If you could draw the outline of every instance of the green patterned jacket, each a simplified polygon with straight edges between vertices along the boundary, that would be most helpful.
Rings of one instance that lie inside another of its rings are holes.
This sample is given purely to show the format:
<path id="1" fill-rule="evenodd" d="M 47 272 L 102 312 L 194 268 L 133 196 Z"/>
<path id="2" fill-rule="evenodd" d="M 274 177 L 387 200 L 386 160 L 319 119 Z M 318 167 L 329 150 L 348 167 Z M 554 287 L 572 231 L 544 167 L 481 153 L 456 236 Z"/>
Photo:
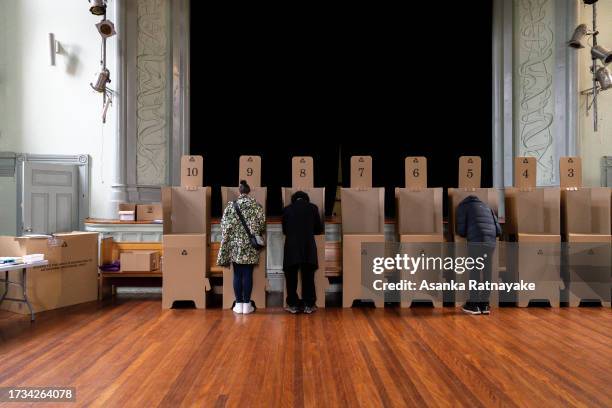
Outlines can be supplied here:
<path id="1" fill-rule="evenodd" d="M 221 242 L 217 260 L 218 266 L 227 266 L 231 263 L 246 264 L 257 264 L 259 261 L 259 251 L 255 249 L 251 246 L 249 238 L 242 225 L 233 206 L 233 202 L 229 202 L 225 208 L 221 222 Z M 265 231 L 265 216 L 263 208 L 255 199 L 248 195 L 242 194 L 237 200 L 240 209 L 251 232 L 255 235 L 263 235 Z"/>

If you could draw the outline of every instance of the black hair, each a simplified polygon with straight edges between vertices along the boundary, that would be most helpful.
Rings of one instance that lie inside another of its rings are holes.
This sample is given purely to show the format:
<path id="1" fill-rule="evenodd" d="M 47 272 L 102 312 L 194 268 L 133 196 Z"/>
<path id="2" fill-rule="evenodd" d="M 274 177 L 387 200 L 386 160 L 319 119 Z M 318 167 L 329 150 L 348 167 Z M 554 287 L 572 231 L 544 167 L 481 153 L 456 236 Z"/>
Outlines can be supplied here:
<path id="1" fill-rule="evenodd" d="M 311 202 L 307 193 L 303 191 L 298 191 L 294 193 L 291 198 L 291 202 L 294 203 L 298 200 L 300 199 L 305 201 L 306 202 Z"/>
<path id="2" fill-rule="evenodd" d="M 249 194 L 251 190 L 250 187 L 246 181 L 247 180 L 240 180 L 239 186 L 239 190 L 240 194 Z"/>

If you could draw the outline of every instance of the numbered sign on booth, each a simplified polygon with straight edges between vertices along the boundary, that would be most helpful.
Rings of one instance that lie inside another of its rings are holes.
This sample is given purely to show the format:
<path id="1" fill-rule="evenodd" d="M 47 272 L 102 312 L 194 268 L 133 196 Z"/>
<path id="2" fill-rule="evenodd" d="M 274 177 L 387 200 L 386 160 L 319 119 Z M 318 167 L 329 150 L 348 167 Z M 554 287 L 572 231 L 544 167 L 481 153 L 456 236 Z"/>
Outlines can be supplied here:
<path id="1" fill-rule="evenodd" d="M 239 180 L 246 180 L 248 184 L 252 187 L 261 187 L 261 156 L 240 156 L 239 163 Z"/>
<path id="2" fill-rule="evenodd" d="M 536 187 L 536 169 L 537 165 L 535 157 L 516 157 L 514 160 L 514 187 L 521 189 L 528 189 Z"/>
<path id="3" fill-rule="evenodd" d="M 415 189 L 423 189 L 427 188 L 427 159 L 424 157 L 406 157 L 405 162 L 405 184 L 406 188 Z"/>
<path id="4" fill-rule="evenodd" d="M 292 188 L 314 188 L 314 162 L 312 157 L 306 156 L 301 156 L 297 157 L 292 157 Z"/>
<path id="5" fill-rule="evenodd" d="M 186 187 L 203 187 L 203 157 L 198 155 L 199 156 L 193 156 L 187 155 L 181 157 L 181 186 Z"/>
<path id="6" fill-rule="evenodd" d="M 582 187 L 582 172 L 581 157 L 561 157 L 560 160 L 560 184 L 561 188 L 575 188 Z"/>
<path id="7" fill-rule="evenodd" d="M 350 184 L 351 188 L 372 188 L 372 156 L 351 156 L 351 163 Z"/>
<path id="8" fill-rule="evenodd" d="M 480 188 L 481 184 L 481 158 L 478 156 L 461 156 L 459 159 L 459 167 L 458 188 Z"/>

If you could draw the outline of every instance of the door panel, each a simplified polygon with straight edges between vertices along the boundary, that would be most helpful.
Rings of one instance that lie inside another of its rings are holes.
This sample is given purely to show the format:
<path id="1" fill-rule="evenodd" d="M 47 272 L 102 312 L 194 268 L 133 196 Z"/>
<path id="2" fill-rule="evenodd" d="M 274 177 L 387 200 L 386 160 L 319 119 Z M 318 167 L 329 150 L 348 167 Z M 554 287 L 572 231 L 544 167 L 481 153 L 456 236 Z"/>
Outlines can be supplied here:
<path id="1" fill-rule="evenodd" d="M 23 233 L 49 234 L 77 230 L 79 221 L 78 212 L 78 173 L 77 166 L 71 165 L 30 163 L 24 162 L 22 207 L 23 213 Z"/>

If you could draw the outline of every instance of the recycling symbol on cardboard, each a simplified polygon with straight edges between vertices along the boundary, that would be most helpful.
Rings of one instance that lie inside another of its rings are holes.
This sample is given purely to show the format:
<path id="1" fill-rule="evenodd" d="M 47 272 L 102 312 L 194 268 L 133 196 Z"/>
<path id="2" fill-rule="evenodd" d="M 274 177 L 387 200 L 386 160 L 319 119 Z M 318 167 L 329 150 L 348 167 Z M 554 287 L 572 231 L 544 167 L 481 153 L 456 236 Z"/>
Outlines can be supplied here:
<path id="1" fill-rule="evenodd" d="M 360 157 L 359 160 L 359 162 L 364 162 L 364 158 L 362 157 Z"/>
<path id="2" fill-rule="evenodd" d="M 570 158 L 566 161 L 569 163 L 573 163 L 573 159 L 571 158 Z"/>
<path id="3" fill-rule="evenodd" d="M 306 163 L 305 159 L 303 158 L 301 158 L 300 163 L 304 164 L 305 163 Z"/>
<path id="4" fill-rule="evenodd" d="M 413 161 L 413 163 L 419 163 L 419 162 L 418 158 L 414 158 Z"/>
<path id="5" fill-rule="evenodd" d="M 253 158 L 249 156 L 247 160 L 248 162 L 252 162 L 253 160 Z"/>
<path id="6" fill-rule="evenodd" d="M 191 162 L 195 162 L 195 158 L 192 156 L 190 156 L 189 161 Z"/>
<path id="7" fill-rule="evenodd" d="M 543 250 L 541 249 L 539 249 L 537 253 L 539 255 L 543 255 Z"/>
<path id="8" fill-rule="evenodd" d="M 181 255 L 185 256 L 189 254 L 188 253 L 184 248 L 181 253 Z"/>
<path id="9" fill-rule="evenodd" d="M 63 248 L 68 247 L 68 246 L 67 242 L 64 241 L 61 246 Z"/>
<path id="10" fill-rule="evenodd" d="M 470 164 L 474 163 L 473 162 L 473 159 L 471 158 L 469 158 L 467 162 Z"/>
<path id="11" fill-rule="evenodd" d="M 526 158 L 524 158 L 523 161 L 524 164 L 528 164 L 529 162 L 530 161 Z"/>

